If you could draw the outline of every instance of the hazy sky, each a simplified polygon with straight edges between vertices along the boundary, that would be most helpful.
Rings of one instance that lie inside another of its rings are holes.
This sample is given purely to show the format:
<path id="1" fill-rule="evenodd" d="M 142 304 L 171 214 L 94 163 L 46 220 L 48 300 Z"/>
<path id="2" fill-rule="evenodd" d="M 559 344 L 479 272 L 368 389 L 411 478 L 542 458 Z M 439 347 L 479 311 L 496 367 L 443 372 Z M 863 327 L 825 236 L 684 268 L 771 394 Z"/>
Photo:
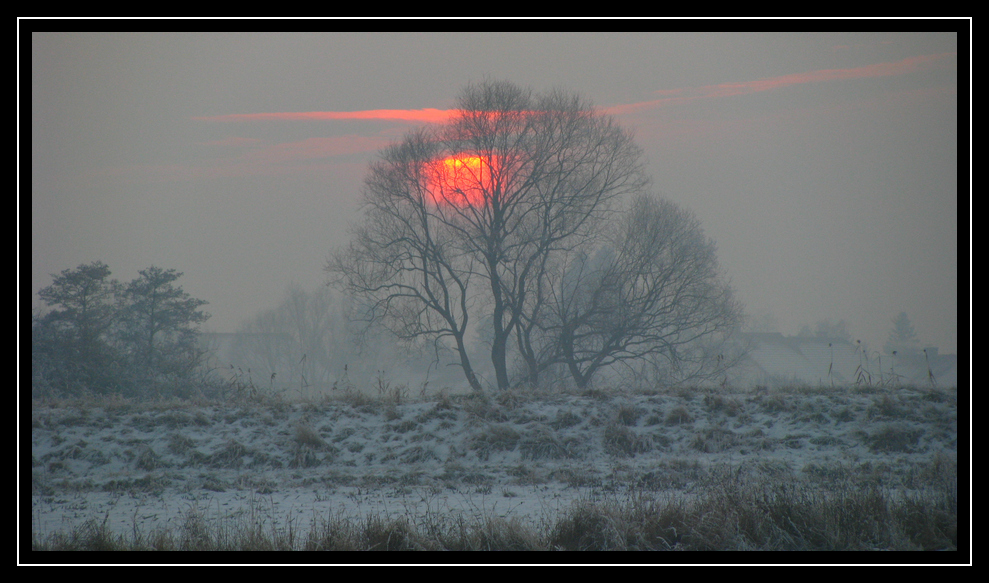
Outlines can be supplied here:
<path id="1" fill-rule="evenodd" d="M 127 282 L 150 264 L 185 272 L 179 281 L 192 296 L 209 301 L 211 331 L 234 331 L 243 320 L 277 304 L 289 283 L 313 289 L 326 278 L 322 268 L 330 249 L 346 242 L 366 167 L 377 151 L 419 123 L 440 118 L 466 83 L 491 78 L 546 90 L 558 85 L 577 90 L 634 131 L 659 194 L 692 209 L 718 244 L 719 257 L 751 316 L 774 315 L 785 335 L 824 318 L 847 320 L 852 335 L 880 349 L 897 313 L 906 310 L 922 343 L 953 353 L 957 348 L 958 222 L 958 39 L 955 33 L 320 33 L 306 34 L 168 33 L 34 33 L 32 37 L 31 188 L 32 291 L 52 283 L 50 274 L 96 260 L 109 264 L 115 278 Z"/>

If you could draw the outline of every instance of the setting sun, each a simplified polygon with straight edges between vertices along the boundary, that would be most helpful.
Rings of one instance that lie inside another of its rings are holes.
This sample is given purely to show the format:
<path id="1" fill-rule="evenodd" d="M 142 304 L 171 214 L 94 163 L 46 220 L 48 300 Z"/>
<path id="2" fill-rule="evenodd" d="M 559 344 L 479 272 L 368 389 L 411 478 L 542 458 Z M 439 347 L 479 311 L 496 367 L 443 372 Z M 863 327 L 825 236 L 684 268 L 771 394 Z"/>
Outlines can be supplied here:
<path id="1" fill-rule="evenodd" d="M 438 161 L 433 164 L 434 176 L 434 183 L 430 185 L 433 201 L 437 205 L 442 203 L 461 207 L 470 206 L 477 207 L 486 204 L 486 197 L 490 197 L 492 184 L 491 164 L 497 164 L 494 157 L 456 155 Z"/>

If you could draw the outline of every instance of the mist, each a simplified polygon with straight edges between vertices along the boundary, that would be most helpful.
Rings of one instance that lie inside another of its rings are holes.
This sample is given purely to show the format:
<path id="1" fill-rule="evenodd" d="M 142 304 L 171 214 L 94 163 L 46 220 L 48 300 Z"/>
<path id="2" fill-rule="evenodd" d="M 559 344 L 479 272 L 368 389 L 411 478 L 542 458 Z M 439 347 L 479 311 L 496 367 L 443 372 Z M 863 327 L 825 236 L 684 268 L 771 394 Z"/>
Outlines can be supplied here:
<path id="1" fill-rule="evenodd" d="M 958 366 L 972 343 L 958 332 L 958 309 L 971 325 L 970 304 L 958 302 L 958 246 L 972 241 L 957 219 L 972 207 L 966 180 L 959 198 L 959 142 L 969 135 L 970 19 L 936 20 L 940 32 L 240 33 L 30 32 L 47 21 L 20 19 L 22 81 L 30 84 L 31 189 L 31 549 L 39 550 L 968 550 L 969 536 L 958 537 Z M 963 112 L 957 117 L 960 68 Z"/>
<path id="2" fill-rule="evenodd" d="M 958 350 L 957 34 L 953 33 L 728 33 L 380 34 L 34 33 L 31 39 L 32 231 L 32 308 L 39 308 L 37 290 L 51 283 L 51 274 L 95 260 L 105 261 L 124 280 L 151 264 L 182 270 L 185 291 L 209 302 L 208 333 L 227 334 L 243 330 L 258 313 L 277 307 L 289 289 L 318 290 L 326 282 L 323 267 L 330 252 L 348 241 L 348 226 L 356 219 L 362 180 L 377 152 L 426 120 L 426 111 L 446 111 L 464 83 L 495 77 L 542 90 L 560 86 L 578 91 L 636 133 L 656 193 L 696 212 L 750 318 L 772 321 L 777 332 L 790 336 L 823 320 L 846 321 L 851 337 L 879 351 L 900 311 L 908 314 L 922 344 L 950 354 Z M 402 110 L 408 115 L 274 116 L 232 121 L 231 115 L 294 112 L 371 112 Z"/>

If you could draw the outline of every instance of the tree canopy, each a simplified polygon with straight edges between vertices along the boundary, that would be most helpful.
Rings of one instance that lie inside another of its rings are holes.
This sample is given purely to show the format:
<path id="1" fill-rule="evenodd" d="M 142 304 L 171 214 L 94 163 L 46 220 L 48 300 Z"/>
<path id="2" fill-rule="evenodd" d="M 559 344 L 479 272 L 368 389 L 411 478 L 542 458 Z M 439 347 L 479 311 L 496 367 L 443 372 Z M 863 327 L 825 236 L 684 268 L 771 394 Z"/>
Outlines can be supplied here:
<path id="1" fill-rule="evenodd" d="M 519 379 L 535 383 L 541 370 L 567 361 L 581 385 L 599 368 L 617 361 L 620 354 L 642 355 L 634 345 L 665 339 L 655 326 L 666 326 L 656 308 L 664 292 L 644 289 L 661 282 L 633 272 L 637 269 L 662 269 L 659 254 L 642 253 L 650 244 L 634 223 L 636 214 L 650 207 L 648 201 L 623 210 L 623 200 L 644 200 L 650 181 L 642 171 L 641 152 L 628 132 L 577 94 L 559 89 L 540 95 L 506 81 L 467 85 L 457 101 L 457 113 L 449 123 L 415 129 L 370 165 L 363 190 L 363 219 L 352 229 L 350 245 L 334 254 L 326 267 L 337 283 L 366 306 L 365 320 L 382 324 L 408 343 L 452 341 L 470 387 L 483 390 L 467 343 L 482 319 L 487 331 L 495 386 L 504 389 Z M 565 323 L 567 292 L 559 288 L 580 261 L 609 246 L 615 258 L 596 276 L 603 286 L 596 290 L 585 276 L 572 292 L 592 296 L 593 308 Z M 666 275 L 677 279 L 692 269 L 699 279 L 718 277 L 711 263 L 700 259 Z M 605 331 L 599 323 L 627 315 L 618 306 L 633 299 L 640 315 L 626 317 L 620 327 Z M 649 226 L 662 229 L 686 218 L 671 211 Z M 694 252 L 713 256 L 713 247 L 701 240 Z M 668 298 L 684 306 L 700 298 Z M 518 361 L 524 372 L 513 377 L 512 361 Z M 690 222 L 687 235 L 698 241 Z M 667 350 L 675 345 L 665 336 Z M 565 334 L 579 333 L 572 342 Z"/>
<path id="2" fill-rule="evenodd" d="M 196 339 L 199 325 L 207 320 L 209 315 L 198 309 L 208 302 L 192 298 L 174 283 L 182 274 L 173 269 L 165 270 L 154 266 L 139 272 L 140 276 L 125 286 L 110 278 L 111 272 L 106 264 L 98 261 L 54 274 L 52 284 L 39 291 L 39 296 L 50 310 L 32 320 L 32 385 L 35 392 L 53 391 L 72 394 L 82 391 L 114 392 L 144 396 L 166 388 L 187 390 L 194 372 L 201 362 L 203 351 Z"/>

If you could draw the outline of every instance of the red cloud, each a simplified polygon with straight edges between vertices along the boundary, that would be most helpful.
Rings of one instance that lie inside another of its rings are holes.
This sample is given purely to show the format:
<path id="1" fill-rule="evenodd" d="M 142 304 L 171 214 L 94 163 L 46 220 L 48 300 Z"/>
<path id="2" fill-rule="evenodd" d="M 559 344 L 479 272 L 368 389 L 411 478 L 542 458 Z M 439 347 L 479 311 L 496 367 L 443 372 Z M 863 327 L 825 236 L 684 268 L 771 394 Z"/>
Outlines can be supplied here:
<path id="1" fill-rule="evenodd" d="M 227 122 L 248 121 L 287 120 L 291 121 L 336 120 L 356 119 L 361 120 L 386 120 L 414 122 L 442 122 L 446 121 L 455 114 L 457 110 L 443 110 L 428 108 L 417 110 L 372 110 L 348 112 L 293 112 L 271 113 L 237 114 L 197 117 L 192 119 L 203 121 Z"/>
<path id="2" fill-rule="evenodd" d="M 761 92 L 796 84 L 860 78 L 899 75 L 921 71 L 944 65 L 946 59 L 956 56 L 955 52 L 908 57 L 894 63 L 883 63 L 848 69 L 834 69 L 820 70 L 741 82 L 725 83 L 694 88 L 684 88 L 655 91 L 664 98 L 645 102 L 613 106 L 605 109 L 608 113 L 618 114 L 629 113 L 641 109 L 684 102 L 696 99 L 723 97 Z M 388 109 L 342 112 L 323 111 L 238 114 L 194 117 L 196 121 L 233 122 L 279 120 L 288 121 L 347 120 L 385 120 L 417 123 L 422 122 L 442 123 L 456 115 L 458 110 L 428 108 L 419 110 L 399 109 Z"/>

